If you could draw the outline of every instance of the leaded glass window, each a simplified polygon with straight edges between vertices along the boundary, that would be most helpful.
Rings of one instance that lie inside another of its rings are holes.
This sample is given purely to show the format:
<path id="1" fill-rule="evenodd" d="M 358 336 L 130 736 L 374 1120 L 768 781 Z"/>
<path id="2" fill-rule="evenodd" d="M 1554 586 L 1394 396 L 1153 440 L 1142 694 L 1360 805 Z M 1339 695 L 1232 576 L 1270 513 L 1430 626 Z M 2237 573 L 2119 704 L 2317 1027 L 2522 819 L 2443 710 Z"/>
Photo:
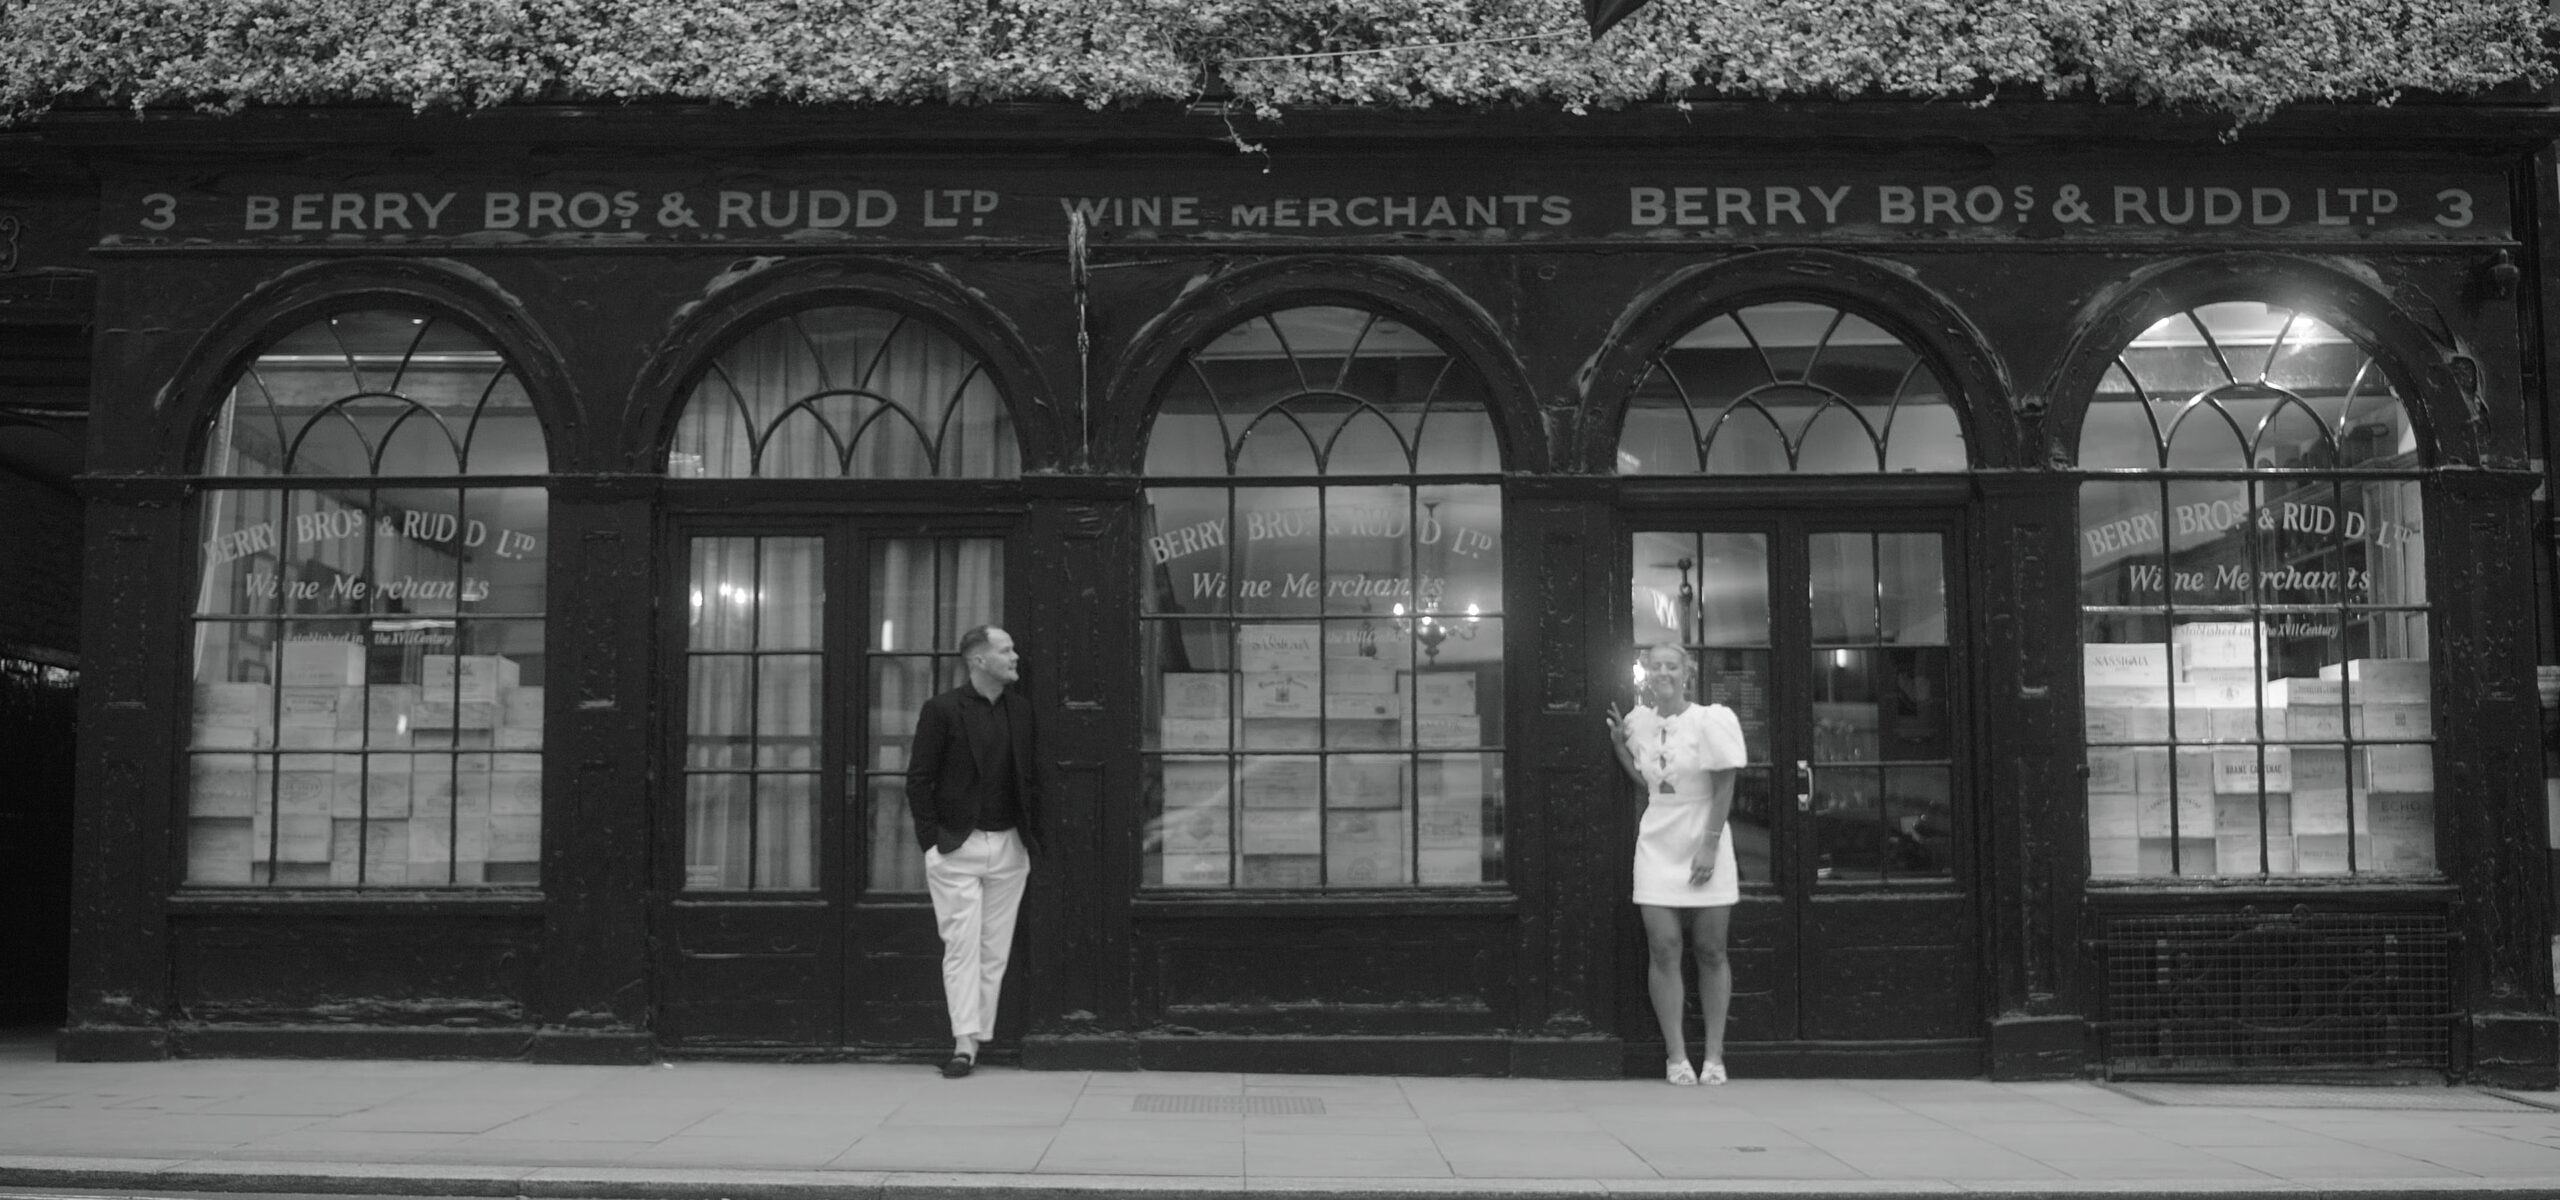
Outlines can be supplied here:
<path id="1" fill-rule="evenodd" d="M 2091 872 L 2098 877 L 2430 874 L 2436 871 L 2429 624 L 2417 429 L 2369 350 L 2317 315 L 2269 302 L 2209 303 L 2159 320 L 2123 349 L 2091 401 L 2081 434 L 2081 549 Z"/>
<path id="2" fill-rule="evenodd" d="M 1245 319 L 1188 354 L 1163 392 L 1147 450 L 1144 630 L 1146 799 L 1145 885 L 1164 888 L 1327 889 L 1476 885 L 1501 879 L 1503 733 L 1501 457 L 1481 378 L 1422 330 L 1374 310 L 1326 304 L 1286 309 Z"/>
<path id="3" fill-rule="evenodd" d="M 283 335 L 250 361 L 224 404 L 208 441 L 191 668 L 194 686 L 188 753 L 186 882 L 196 885 L 342 887 L 459 887 L 538 883 L 545 683 L 546 450 L 542 430 L 514 368 L 479 332 L 428 312 L 369 310 L 339 313 Z"/>

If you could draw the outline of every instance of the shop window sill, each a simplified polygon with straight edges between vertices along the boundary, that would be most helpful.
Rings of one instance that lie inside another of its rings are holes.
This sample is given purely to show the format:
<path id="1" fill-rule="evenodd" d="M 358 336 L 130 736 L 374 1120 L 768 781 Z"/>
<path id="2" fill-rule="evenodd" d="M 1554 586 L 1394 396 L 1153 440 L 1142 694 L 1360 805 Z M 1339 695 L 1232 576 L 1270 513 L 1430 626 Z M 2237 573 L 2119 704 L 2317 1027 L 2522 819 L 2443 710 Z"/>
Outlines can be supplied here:
<path id="1" fill-rule="evenodd" d="M 193 890 L 171 894 L 164 903 L 170 915 L 205 916 L 233 916 L 444 915 L 480 917 L 539 916 L 546 903 L 541 892 L 526 889 L 484 890 L 462 893 L 416 889 L 386 889 L 375 891 Z"/>
<path id="2" fill-rule="evenodd" d="M 1132 915 L 1144 919 L 1333 918 L 1376 916 L 1508 917 L 1518 911 L 1518 898 L 1505 889 L 1476 892 L 1440 892 L 1260 893 L 1163 891 L 1143 893 L 1131 903 Z"/>
<path id="3" fill-rule="evenodd" d="M 2459 894 L 2452 882 L 2440 876 L 2372 876 L 2320 878 L 2297 877 L 2234 879 L 2206 878 L 2133 878 L 2089 880 L 2084 893 L 2094 903 L 2106 903 L 2112 900 L 2145 901 L 2166 897 L 2236 897 L 2255 903 L 2311 902 L 2367 896 L 2387 896 L 2391 902 L 2430 901 L 2450 902 Z"/>

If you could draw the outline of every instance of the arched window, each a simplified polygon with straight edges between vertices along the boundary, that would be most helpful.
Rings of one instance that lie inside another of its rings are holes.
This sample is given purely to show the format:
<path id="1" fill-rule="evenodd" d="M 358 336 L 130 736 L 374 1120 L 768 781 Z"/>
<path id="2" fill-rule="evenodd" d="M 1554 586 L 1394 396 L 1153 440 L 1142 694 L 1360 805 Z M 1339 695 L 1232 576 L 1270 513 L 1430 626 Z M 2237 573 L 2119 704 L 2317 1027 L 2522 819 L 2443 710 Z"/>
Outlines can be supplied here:
<path id="1" fill-rule="evenodd" d="M 687 401 L 669 457 L 668 474 L 680 478 L 762 478 L 979 479 L 1015 477 L 1019 471 L 1018 449 L 1004 402 L 984 362 L 935 325 L 905 313 L 873 307 L 842 305 L 798 311 L 746 333 L 710 364 Z"/>
<path id="2" fill-rule="evenodd" d="M 2277 302 L 2212 302 L 2159 320 L 2123 347 L 2088 406 L 2079 441 L 2082 583 L 2093 876 L 2272 876 L 2434 872 L 2435 864 L 2428 616 L 2417 430 L 2371 351 L 2319 316 Z"/>
<path id="3" fill-rule="evenodd" d="M 1314 304 L 1249 317 L 1189 352 L 1163 388 L 1146 455 L 1145 745 L 1151 778 L 1144 881 L 1150 887 L 1335 889 L 1483 884 L 1501 878 L 1502 636 L 1501 456 L 1480 377 L 1425 332 L 1378 310 Z"/>
<path id="4" fill-rule="evenodd" d="M 1631 397 L 1617 457 L 1621 474 L 1750 474 L 1960 471 L 1967 466 L 1963 431 L 1940 376 L 1920 353 L 1872 321 L 1828 304 L 1808 301 L 1776 301 L 1718 313 L 1659 350 Z"/>
<path id="5" fill-rule="evenodd" d="M 425 311 L 371 309 L 333 314 L 275 339 L 244 369 L 219 413 L 206 450 L 188 795 L 188 883 L 200 885 L 427 887 L 538 883 L 543 722 L 547 454 L 542 430 L 515 370 L 482 335 L 450 318 Z"/>

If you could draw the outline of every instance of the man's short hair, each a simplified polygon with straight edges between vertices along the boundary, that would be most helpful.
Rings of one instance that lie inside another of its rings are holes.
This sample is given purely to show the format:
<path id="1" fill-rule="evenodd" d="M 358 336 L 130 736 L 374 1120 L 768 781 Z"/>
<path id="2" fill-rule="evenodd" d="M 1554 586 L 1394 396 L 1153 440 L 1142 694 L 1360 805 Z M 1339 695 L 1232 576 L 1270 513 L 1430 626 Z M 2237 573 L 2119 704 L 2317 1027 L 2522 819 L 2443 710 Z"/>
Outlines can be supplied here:
<path id="1" fill-rule="evenodd" d="M 980 624 L 967 630 L 960 636 L 957 647 L 957 653 L 965 659 L 974 651 L 990 644 L 992 631 L 1000 627 L 990 624 Z"/>

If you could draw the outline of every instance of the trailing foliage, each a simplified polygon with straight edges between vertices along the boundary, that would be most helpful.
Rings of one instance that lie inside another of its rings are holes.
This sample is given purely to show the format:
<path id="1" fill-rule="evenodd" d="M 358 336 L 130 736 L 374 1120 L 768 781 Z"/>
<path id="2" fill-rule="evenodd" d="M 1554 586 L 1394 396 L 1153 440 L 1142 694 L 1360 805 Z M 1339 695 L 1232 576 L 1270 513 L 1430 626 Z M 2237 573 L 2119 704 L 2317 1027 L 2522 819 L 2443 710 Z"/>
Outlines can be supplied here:
<path id="1" fill-rule="evenodd" d="M 383 102 L 422 110 L 547 102 L 666 100 L 731 104 L 883 104 L 1048 99 L 1095 105 L 1192 97 L 1219 86 L 1266 116 L 1292 105 L 1558 105 L 1574 111 L 1683 96 L 1980 99 L 2021 90 L 2212 109 L 2250 120 L 2291 102 L 2388 101 L 2405 90 L 2463 94 L 2550 78 L 2547 20 L 2537 0 L 1656 0 L 1594 44 L 1575 0 L 553 0 L 0 0 L 0 119 L 23 119 L 64 101 L 235 111 L 250 105 Z"/>

